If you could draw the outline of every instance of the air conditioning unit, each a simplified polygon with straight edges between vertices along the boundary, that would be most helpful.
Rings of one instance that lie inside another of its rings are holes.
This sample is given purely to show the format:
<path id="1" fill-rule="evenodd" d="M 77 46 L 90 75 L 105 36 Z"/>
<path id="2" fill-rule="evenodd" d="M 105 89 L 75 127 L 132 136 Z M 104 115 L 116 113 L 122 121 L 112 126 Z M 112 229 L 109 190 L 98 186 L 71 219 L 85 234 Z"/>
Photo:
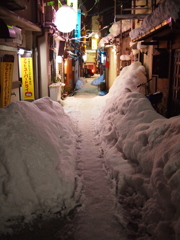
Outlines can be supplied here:
<path id="1" fill-rule="evenodd" d="M 56 12 L 53 6 L 45 6 L 45 22 L 52 23 L 56 22 L 55 21 Z"/>

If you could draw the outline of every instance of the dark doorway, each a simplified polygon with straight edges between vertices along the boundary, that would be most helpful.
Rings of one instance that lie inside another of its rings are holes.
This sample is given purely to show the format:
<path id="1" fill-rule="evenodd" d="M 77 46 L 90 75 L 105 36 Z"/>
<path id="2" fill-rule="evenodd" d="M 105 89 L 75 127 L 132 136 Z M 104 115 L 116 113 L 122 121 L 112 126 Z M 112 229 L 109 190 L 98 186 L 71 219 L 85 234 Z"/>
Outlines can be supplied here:
<path id="1" fill-rule="evenodd" d="M 170 105 L 170 117 L 180 115 L 180 49 L 176 49 L 174 53 L 174 61 L 173 67 L 174 65 L 172 80 L 172 85 L 170 99 L 171 104 Z"/>

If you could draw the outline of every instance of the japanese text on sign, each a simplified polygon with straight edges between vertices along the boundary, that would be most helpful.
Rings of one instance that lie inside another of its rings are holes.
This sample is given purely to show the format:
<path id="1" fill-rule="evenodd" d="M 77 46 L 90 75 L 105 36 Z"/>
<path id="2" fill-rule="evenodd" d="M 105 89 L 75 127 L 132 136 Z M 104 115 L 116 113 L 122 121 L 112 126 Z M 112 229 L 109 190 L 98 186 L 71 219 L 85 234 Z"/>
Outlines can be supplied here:
<path id="1" fill-rule="evenodd" d="M 25 100 L 30 100 L 34 99 L 34 81 L 33 76 L 32 61 L 32 57 L 21 57 L 21 61 L 22 75 L 22 82 L 23 98 Z"/>

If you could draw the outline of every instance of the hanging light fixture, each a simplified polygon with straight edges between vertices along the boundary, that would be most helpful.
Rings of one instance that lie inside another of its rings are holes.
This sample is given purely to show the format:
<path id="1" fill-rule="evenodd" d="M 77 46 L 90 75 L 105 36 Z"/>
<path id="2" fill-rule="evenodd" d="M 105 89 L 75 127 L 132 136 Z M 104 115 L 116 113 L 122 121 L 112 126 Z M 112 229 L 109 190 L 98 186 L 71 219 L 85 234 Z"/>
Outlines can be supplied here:
<path id="1" fill-rule="evenodd" d="M 63 7 L 58 8 L 60 9 L 56 12 L 56 16 L 55 25 L 56 25 L 58 30 L 64 33 L 66 33 L 70 32 L 74 29 L 76 28 L 77 19 L 77 15 L 74 9 L 73 8 L 66 5 L 61 6 Z"/>

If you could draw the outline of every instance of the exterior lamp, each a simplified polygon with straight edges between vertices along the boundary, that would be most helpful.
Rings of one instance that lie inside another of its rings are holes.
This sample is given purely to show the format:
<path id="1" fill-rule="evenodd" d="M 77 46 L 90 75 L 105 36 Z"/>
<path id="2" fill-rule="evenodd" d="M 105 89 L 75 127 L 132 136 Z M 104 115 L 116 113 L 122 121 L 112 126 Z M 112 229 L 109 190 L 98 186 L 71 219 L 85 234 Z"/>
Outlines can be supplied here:
<path id="1" fill-rule="evenodd" d="M 58 56 L 56 57 L 57 63 L 62 63 L 62 56 Z"/>
<path id="2" fill-rule="evenodd" d="M 94 38 L 98 39 L 99 37 L 98 33 L 95 33 Z"/>
<path id="3" fill-rule="evenodd" d="M 23 55 L 25 51 L 25 50 L 20 48 L 18 52 L 18 54 Z"/>
<path id="4" fill-rule="evenodd" d="M 105 54 L 102 53 L 101 56 L 101 63 L 104 64 L 105 64 L 106 58 Z"/>
<path id="5" fill-rule="evenodd" d="M 58 30 L 64 33 L 66 33 L 70 32 L 74 29 L 76 28 L 77 19 L 77 15 L 74 9 L 66 5 L 61 6 L 63 7 L 58 8 L 60 9 L 56 12 L 56 16 L 55 25 L 56 25 Z"/>
<path id="6" fill-rule="evenodd" d="M 87 59 L 87 54 L 84 54 L 82 57 L 84 61 L 84 63 Z"/>

